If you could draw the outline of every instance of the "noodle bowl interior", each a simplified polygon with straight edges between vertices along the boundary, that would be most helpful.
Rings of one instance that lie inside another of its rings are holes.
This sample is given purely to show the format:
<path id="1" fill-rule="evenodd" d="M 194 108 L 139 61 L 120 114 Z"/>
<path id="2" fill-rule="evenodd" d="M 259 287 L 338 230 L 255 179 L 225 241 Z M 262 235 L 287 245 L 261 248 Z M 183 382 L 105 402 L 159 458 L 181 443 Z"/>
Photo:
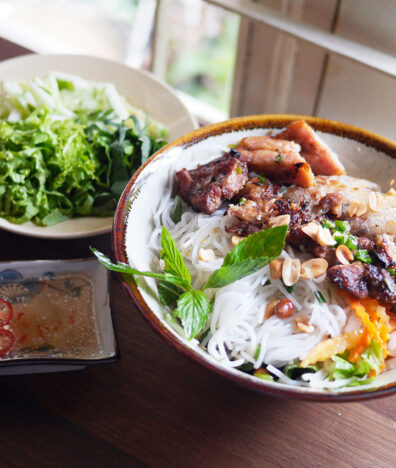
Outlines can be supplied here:
<path id="1" fill-rule="evenodd" d="M 316 274 L 298 274 L 298 279 L 289 287 L 285 276 L 274 275 L 271 264 L 226 286 L 205 291 L 214 304 L 204 327 L 195 338 L 188 340 L 181 324 L 169 308 L 162 306 L 141 288 L 143 296 L 148 305 L 185 344 L 217 365 L 225 366 L 232 372 L 244 372 L 247 379 L 263 379 L 270 385 L 293 385 L 304 391 L 351 391 L 357 385 L 370 389 L 395 380 L 395 363 L 392 304 L 377 303 L 386 313 L 388 336 L 378 334 L 370 338 L 366 332 L 368 326 L 356 310 L 357 297 L 353 295 L 353 286 L 340 293 L 340 280 L 331 280 L 327 270 L 363 263 L 356 252 L 363 248 L 349 249 L 355 256 L 348 262 L 343 257 Z M 259 212 L 249 223 L 247 210 L 241 210 L 249 199 L 234 193 L 209 214 L 213 199 L 198 199 L 199 211 L 188 196 L 196 203 L 197 197 L 190 186 L 190 196 L 183 193 L 175 174 L 185 170 L 192 171 L 233 151 L 237 158 L 241 158 L 238 146 L 244 137 L 268 135 L 268 130 L 257 129 L 211 137 L 187 148 L 172 148 L 148 166 L 135 183 L 139 195 L 131 204 L 125 241 L 128 259 L 131 265 L 141 270 L 161 271 L 161 233 L 164 225 L 174 240 L 191 275 L 192 288 L 199 290 L 204 287 L 211 275 L 222 266 L 225 257 L 243 239 L 251 234 L 271 227 L 270 219 L 289 216 L 289 233 L 314 222 L 336 239 L 338 230 L 323 225 L 323 217 L 333 222 L 337 219 L 347 220 L 344 216 L 310 210 L 310 219 L 301 219 L 293 226 L 294 213 L 272 212 L 276 215 L 263 220 Z M 308 195 L 314 200 L 320 177 L 326 180 L 325 188 L 320 188 L 322 199 L 328 192 L 328 181 L 332 179 L 338 182 L 344 203 L 343 209 L 347 211 L 352 201 L 344 187 L 354 189 L 362 200 L 373 192 L 385 197 L 390 185 L 388 177 L 396 165 L 389 157 L 352 140 L 321 134 L 322 138 L 340 158 L 342 164 L 335 169 L 341 173 L 323 175 L 314 170 L 312 186 L 306 172 L 297 185 L 282 172 L 277 177 L 278 166 L 288 164 L 287 151 L 274 161 L 257 162 L 257 153 L 242 156 L 248 167 L 247 181 L 255 181 L 258 175 L 270 182 L 259 180 L 257 184 L 280 184 L 283 192 L 277 200 L 292 196 Z M 299 264 L 319 258 L 303 243 L 287 241 L 277 261 L 283 264 Z M 274 312 L 274 300 L 291 302 L 292 313 Z M 378 211 L 368 209 L 359 230 L 369 229 Z M 175 195 L 179 191 L 183 196 L 180 219 L 174 222 Z M 381 318 L 369 310 L 369 300 L 377 300 L 367 296 L 361 299 L 367 306 L 365 312 L 377 326 Z M 385 199 L 385 207 L 390 213 L 389 223 L 396 212 L 392 194 Z M 366 365 L 375 354 L 383 358 L 376 371 Z M 355 229 L 359 222 L 354 215 L 346 229 Z M 319 355 L 324 342 L 332 346 L 332 351 Z M 365 333 L 366 345 L 362 352 L 356 350 Z M 344 243 L 329 245 L 334 251 L 349 240 L 344 235 Z M 361 177 L 369 177 L 374 183 L 360 184 Z M 148 284 L 156 291 L 156 282 L 147 277 Z M 142 229 L 134 229 L 137 219 Z M 317 359 L 312 358 L 313 349 L 317 351 Z M 349 361 L 354 351 L 357 359 Z M 349 344 L 341 343 L 344 339 L 351 340 Z M 251 170 L 252 157 L 256 166 Z M 343 247 L 337 253 L 345 253 Z"/>

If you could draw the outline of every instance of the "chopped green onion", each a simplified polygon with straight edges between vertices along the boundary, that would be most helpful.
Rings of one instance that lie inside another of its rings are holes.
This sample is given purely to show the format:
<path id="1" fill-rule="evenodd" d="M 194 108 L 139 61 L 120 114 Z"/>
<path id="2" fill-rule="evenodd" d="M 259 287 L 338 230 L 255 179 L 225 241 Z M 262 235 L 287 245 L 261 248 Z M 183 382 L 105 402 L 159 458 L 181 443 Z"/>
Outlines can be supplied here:
<path id="1" fill-rule="evenodd" d="M 395 293 L 396 292 L 396 288 L 395 284 L 393 280 L 388 278 L 385 278 L 385 282 L 388 288 L 391 293 Z"/>
<path id="2" fill-rule="evenodd" d="M 255 359 L 257 360 L 261 351 L 261 343 L 259 343 L 257 347 L 255 355 Z"/>
<path id="3" fill-rule="evenodd" d="M 242 175 L 242 168 L 239 166 L 237 166 L 236 170 L 236 174 L 240 175 L 241 173 Z"/>
<path id="4" fill-rule="evenodd" d="M 388 271 L 392 276 L 396 277 L 396 269 L 390 268 L 389 267 Z"/>
<path id="5" fill-rule="evenodd" d="M 286 286 L 285 284 L 285 289 L 286 289 L 288 293 L 292 293 L 294 290 L 294 286 Z"/>
<path id="6" fill-rule="evenodd" d="M 358 247 L 358 237 L 354 236 L 350 234 L 348 237 L 348 238 L 345 245 L 351 250 L 356 250 Z"/>
<path id="7" fill-rule="evenodd" d="M 335 229 L 341 232 L 349 232 L 350 230 L 350 226 L 349 222 L 340 220 L 336 220 L 335 223 Z"/>
<path id="8" fill-rule="evenodd" d="M 335 224 L 334 221 L 327 219 L 325 219 L 321 221 L 322 227 L 329 229 L 333 229 L 335 228 Z"/>
<path id="9" fill-rule="evenodd" d="M 228 147 L 230 149 L 235 149 L 237 145 L 235 144 L 229 144 Z"/>
<path id="10" fill-rule="evenodd" d="M 359 260 L 365 263 L 372 263 L 372 259 L 367 250 L 363 249 L 359 249 L 355 252 L 354 256 L 356 260 Z"/>
<path id="11" fill-rule="evenodd" d="M 275 158 L 275 162 L 279 164 L 282 162 L 282 156 L 280 152 Z"/>
<path id="12" fill-rule="evenodd" d="M 319 290 L 316 290 L 314 293 L 315 296 L 319 303 L 324 304 L 322 303 L 326 303 L 326 300 L 323 295 Z"/>
<path id="13" fill-rule="evenodd" d="M 263 282 L 263 286 L 266 286 L 271 284 L 270 278 L 269 280 L 268 278 L 265 282 L 264 284 Z"/>
<path id="14" fill-rule="evenodd" d="M 244 197 L 242 197 L 239 202 L 239 205 L 244 205 L 246 203 L 247 199 Z"/>
<path id="15" fill-rule="evenodd" d="M 342 245 L 345 244 L 348 238 L 346 234 L 342 232 L 338 231 L 335 231 L 333 235 L 334 240 L 336 241 L 338 245 Z"/>
<path id="16" fill-rule="evenodd" d="M 262 185 L 266 184 L 266 178 L 260 175 L 257 176 L 259 180 Z"/>

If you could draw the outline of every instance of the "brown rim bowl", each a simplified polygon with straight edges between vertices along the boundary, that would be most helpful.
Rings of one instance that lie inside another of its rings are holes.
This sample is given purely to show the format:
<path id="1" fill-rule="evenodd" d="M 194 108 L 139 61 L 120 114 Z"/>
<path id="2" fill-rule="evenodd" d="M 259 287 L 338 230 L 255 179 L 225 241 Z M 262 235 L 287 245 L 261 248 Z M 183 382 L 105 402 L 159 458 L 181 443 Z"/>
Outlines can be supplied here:
<path id="1" fill-rule="evenodd" d="M 166 163 L 166 159 L 170 152 L 179 149 L 182 157 L 185 149 L 216 136 L 246 130 L 281 129 L 294 120 L 305 119 L 315 130 L 338 137 L 336 140 L 341 142 L 345 141 L 359 146 L 358 151 L 362 148 L 362 158 L 366 150 L 372 152 L 376 158 L 378 153 L 383 153 L 377 157 L 393 162 L 386 157 L 396 158 L 396 143 L 388 139 L 357 127 L 333 121 L 312 117 L 289 115 L 259 115 L 238 118 L 201 128 L 170 143 L 155 154 L 136 172 L 127 185 L 119 201 L 114 220 L 112 238 L 113 248 L 116 261 L 128 263 L 126 243 L 126 235 L 129 212 L 133 203 L 138 196 L 141 188 L 156 171 L 161 170 L 160 161 Z M 194 361 L 217 374 L 246 388 L 270 395 L 315 401 L 330 402 L 356 401 L 387 396 L 396 393 L 396 379 L 385 383 L 376 388 L 368 390 L 358 388 L 344 392 L 326 391 L 301 388 L 275 383 L 269 383 L 214 362 L 187 345 L 177 334 L 170 329 L 160 317 L 156 315 L 147 303 L 141 290 L 134 284 L 122 279 L 123 286 L 143 316 L 160 335 L 180 352 Z M 139 226 L 139 219 L 132 217 L 134 226 Z"/>

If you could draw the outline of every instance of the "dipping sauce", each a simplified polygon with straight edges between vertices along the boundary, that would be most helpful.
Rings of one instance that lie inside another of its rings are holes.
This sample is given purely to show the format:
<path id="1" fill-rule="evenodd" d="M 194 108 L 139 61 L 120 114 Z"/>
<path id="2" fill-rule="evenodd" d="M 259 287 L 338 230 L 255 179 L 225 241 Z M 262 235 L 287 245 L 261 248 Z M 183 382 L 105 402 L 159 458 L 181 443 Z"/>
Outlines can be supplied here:
<path id="1" fill-rule="evenodd" d="M 100 351 L 100 345 L 94 310 L 95 301 L 93 281 L 89 274 L 68 274 L 56 276 L 49 273 L 42 278 L 18 279 L 12 280 L 12 273 L 10 269 L 5 281 L 0 282 L 0 297 L 2 301 L 0 310 L 6 311 L 9 305 L 12 309 L 12 319 L 2 328 L 14 334 L 15 340 L 11 348 L 0 356 L 2 360 L 7 359 L 51 357 L 77 359 L 87 359 L 94 358 Z"/>

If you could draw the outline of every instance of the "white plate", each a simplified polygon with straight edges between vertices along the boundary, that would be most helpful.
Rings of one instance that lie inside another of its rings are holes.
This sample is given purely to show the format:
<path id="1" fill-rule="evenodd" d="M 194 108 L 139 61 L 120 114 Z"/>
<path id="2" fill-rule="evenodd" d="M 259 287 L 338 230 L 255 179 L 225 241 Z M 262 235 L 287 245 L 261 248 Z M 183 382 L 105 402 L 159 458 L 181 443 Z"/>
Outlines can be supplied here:
<path id="1" fill-rule="evenodd" d="M 130 104 L 148 113 L 151 117 L 164 125 L 168 130 L 167 141 L 171 141 L 197 128 L 197 123 L 172 89 L 147 72 L 129 67 L 117 62 L 101 58 L 79 55 L 41 55 L 31 54 L 5 61 L 0 63 L 0 80 L 24 80 L 36 77 L 44 77 L 51 71 L 59 71 L 77 75 L 91 81 L 113 83 Z M 0 217 L 0 228 L 19 234 L 45 238 L 75 238 L 103 234 L 111 231 L 113 217 L 83 217 L 68 220 L 49 227 L 41 227 L 29 222 L 19 225 L 11 223 Z"/>

